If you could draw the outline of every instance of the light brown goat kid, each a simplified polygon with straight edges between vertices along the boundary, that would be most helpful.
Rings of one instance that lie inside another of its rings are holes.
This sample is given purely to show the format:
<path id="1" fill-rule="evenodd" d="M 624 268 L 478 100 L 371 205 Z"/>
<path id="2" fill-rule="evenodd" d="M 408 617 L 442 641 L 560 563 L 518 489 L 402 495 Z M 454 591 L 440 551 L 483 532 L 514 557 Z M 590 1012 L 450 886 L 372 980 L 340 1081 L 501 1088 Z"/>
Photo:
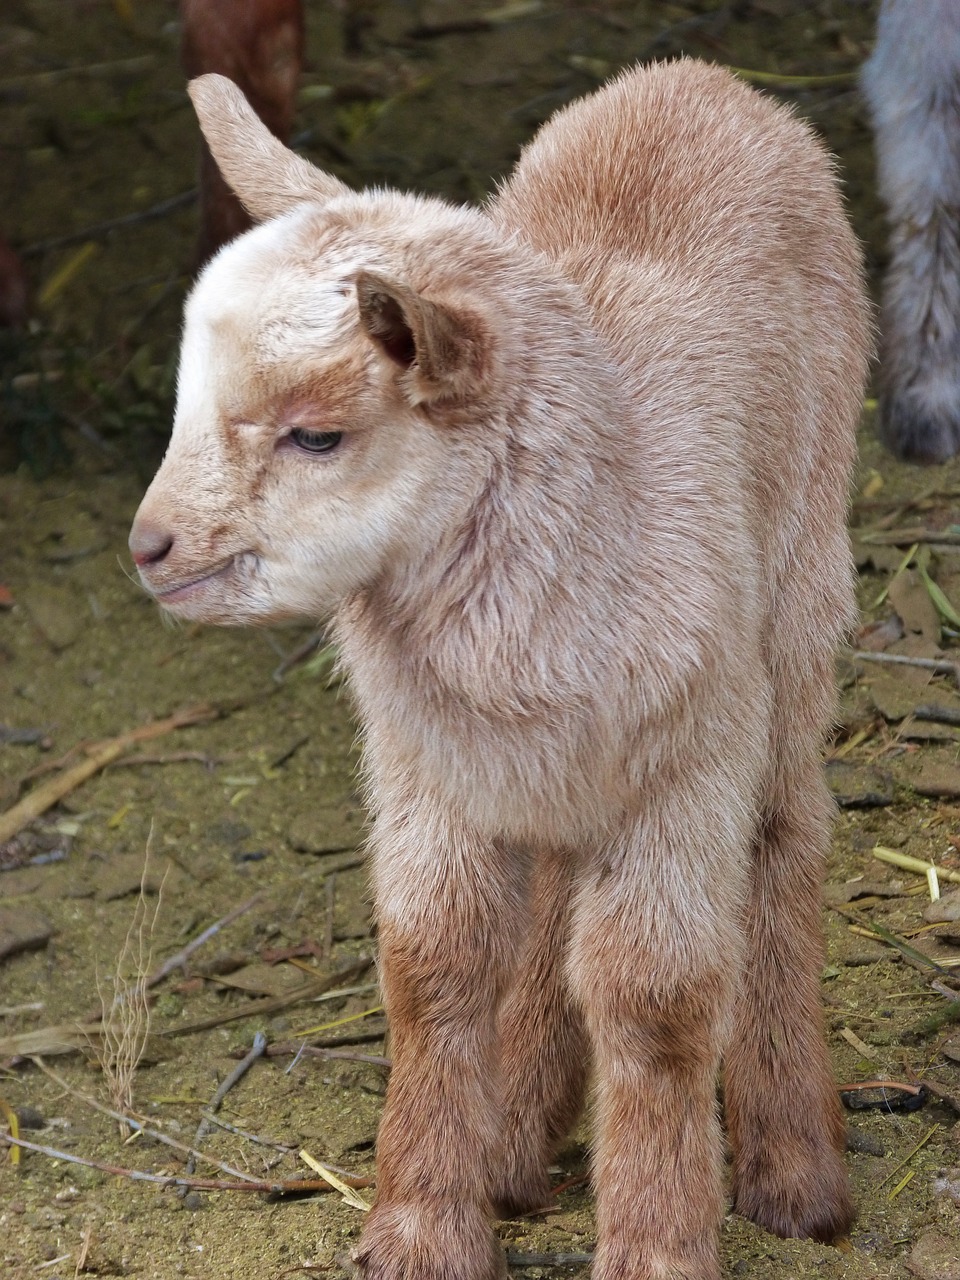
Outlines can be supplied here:
<path id="1" fill-rule="evenodd" d="M 719 70 L 689 60 L 628 73 L 555 117 L 528 148 L 498 196 L 482 211 L 388 191 L 354 193 L 280 146 L 225 79 L 204 76 L 191 87 L 206 138 L 227 179 L 260 225 L 219 254 L 188 301 L 176 420 L 168 453 L 137 517 L 130 544 L 146 587 L 176 616 L 229 624 L 331 614 L 364 729 L 383 983 L 395 1056 L 378 1148 L 378 1196 L 354 1260 L 369 1280 L 488 1280 L 506 1274 L 489 1215 L 539 1207 L 549 1198 L 547 1163 L 580 1109 L 591 1060 L 596 1096 L 597 1280 L 717 1280 L 722 1154 L 715 1090 L 722 1057 L 736 1208 L 773 1231 L 831 1240 L 846 1233 L 852 1213 L 841 1156 L 844 1131 L 821 1029 L 819 887 L 831 813 L 819 756 L 834 707 L 833 649 L 854 617 L 844 511 L 870 340 L 858 250 L 845 219 L 830 162 L 803 123 Z"/>

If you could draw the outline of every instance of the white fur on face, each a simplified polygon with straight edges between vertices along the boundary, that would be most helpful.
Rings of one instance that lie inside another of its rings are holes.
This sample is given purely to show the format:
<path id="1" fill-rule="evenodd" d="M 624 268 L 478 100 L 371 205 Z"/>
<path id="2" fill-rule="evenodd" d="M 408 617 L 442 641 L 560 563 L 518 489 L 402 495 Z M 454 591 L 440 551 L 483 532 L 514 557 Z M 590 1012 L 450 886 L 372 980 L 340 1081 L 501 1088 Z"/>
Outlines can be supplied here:
<path id="1" fill-rule="evenodd" d="M 137 518 L 168 529 L 175 545 L 161 563 L 140 568 L 143 582 L 176 616 L 223 623 L 254 622 L 325 614 L 377 575 L 385 561 L 424 534 L 416 516 L 422 493 L 441 477 L 445 451 L 437 432 L 389 390 L 394 376 L 359 325 L 354 281 L 360 266 L 379 267 L 375 252 L 362 255 L 351 242 L 325 243 L 311 256 L 318 211 L 301 209 L 252 231 L 226 247 L 207 267 L 187 304 L 174 427 L 168 451 Z M 292 420 L 315 431 L 343 431 L 342 444 L 330 455 L 312 456 L 297 449 L 288 436 Z"/>

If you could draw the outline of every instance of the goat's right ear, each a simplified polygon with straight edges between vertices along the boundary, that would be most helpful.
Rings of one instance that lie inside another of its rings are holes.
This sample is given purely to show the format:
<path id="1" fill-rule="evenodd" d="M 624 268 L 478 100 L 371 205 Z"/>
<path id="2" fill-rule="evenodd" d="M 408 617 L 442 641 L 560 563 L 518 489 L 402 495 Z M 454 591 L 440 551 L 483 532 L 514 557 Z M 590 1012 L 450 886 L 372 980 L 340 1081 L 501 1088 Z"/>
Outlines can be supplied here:
<path id="1" fill-rule="evenodd" d="M 191 81 L 188 87 L 204 137 L 226 181 L 255 221 L 263 221 L 280 215 L 303 202 L 322 203 L 349 193 L 350 189 L 338 179 L 309 164 L 277 139 L 256 114 L 239 88 L 226 77 L 216 74 L 206 74 Z"/>
<path id="2" fill-rule="evenodd" d="M 360 321 L 370 338 L 393 363 L 410 375 L 406 383 L 407 394 L 415 404 L 449 399 L 460 400 L 479 394 L 490 372 L 493 347 L 489 331 L 479 315 L 468 307 L 452 302 L 428 299 L 400 281 L 364 270 L 357 276 L 357 294 Z"/>

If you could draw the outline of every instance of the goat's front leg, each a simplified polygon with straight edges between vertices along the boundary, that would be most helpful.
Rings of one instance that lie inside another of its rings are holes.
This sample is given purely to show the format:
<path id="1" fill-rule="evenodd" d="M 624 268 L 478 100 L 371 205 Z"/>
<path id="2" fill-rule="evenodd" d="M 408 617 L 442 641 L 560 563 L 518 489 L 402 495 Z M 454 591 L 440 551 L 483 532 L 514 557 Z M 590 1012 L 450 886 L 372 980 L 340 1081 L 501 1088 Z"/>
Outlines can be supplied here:
<path id="1" fill-rule="evenodd" d="M 505 850 L 491 847 L 441 811 L 423 804 L 397 821 L 378 819 L 374 849 L 382 982 L 391 1030 L 393 1065 L 378 1140 L 377 1197 L 353 1260 L 367 1280 L 492 1280 L 506 1275 L 505 1260 L 490 1226 L 494 1169 L 501 1157 L 503 1135 L 502 1096 L 497 1014 L 515 960 L 525 876 L 523 867 Z"/>
<path id="2" fill-rule="evenodd" d="M 739 963 L 740 871 L 734 859 L 725 859 L 709 869 L 691 844 L 707 822 L 673 821 L 663 812 L 638 823 L 626 847 L 585 878 L 575 907 L 571 958 L 574 980 L 593 1042 L 596 1073 L 596 1145 L 594 1163 L 598 1235 L 594 1280 L 721 1280 L 716 1242 L 722 1209 L 722 1151 L 716 1094 L 717 1072 L 730 1017 Z"/>

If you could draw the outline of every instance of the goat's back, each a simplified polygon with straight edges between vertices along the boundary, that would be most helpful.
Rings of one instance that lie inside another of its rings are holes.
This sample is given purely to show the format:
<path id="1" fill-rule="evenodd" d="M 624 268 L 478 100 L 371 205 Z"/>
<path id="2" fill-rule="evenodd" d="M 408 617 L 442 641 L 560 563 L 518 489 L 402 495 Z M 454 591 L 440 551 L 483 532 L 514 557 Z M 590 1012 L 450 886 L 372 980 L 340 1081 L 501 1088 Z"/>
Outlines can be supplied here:
<path id="1" fill-rule="evenodd" d="M 639 428 L 666 464 L 717 495 L 739 475 L 745 490 L 740 496 L 764 566 L 769 627 L 779 628 L 778 599 L 797 588 L 814 598 L 805 636 L 785 636 L 787 646 L 833 645 L 853 617 L 850 566 L 844 530 L 848 484 L 870 345 L 870 321 L 863 290 L 861 254 L 846 219 L 832 160 L 805 122 L 719 68 L 687 60 L 628 71 L 598 93 L 575 103 L 553 118 L 530 144 L 490 210 L 493 217 L 556 262 L 581 288 L 637 405 Z M 803 585 L 786 581 L 798 557 L 809 567 Z M 818 582 L 812 580 L 814 560 L 823 566 Z"/>

